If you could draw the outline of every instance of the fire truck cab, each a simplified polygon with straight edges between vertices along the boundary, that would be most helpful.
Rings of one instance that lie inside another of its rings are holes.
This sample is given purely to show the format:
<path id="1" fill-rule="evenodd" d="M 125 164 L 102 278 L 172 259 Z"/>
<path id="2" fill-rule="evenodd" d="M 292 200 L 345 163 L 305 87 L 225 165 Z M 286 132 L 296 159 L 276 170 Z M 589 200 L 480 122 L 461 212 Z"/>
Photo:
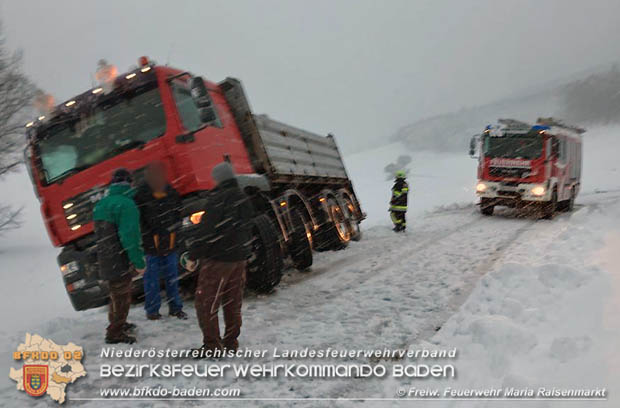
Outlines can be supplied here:
<path id="1" fill-rule="evenodd" d="M 492 215 L 496 206 L 505 206 L 522 209 L 535 213 L 542 218 L 552 219 L 556 211 L 572 211 L 581 183 L 582 153 L 582 135 L 586 130 L 568 125 L 552 118 L 539 118 L 534 125 L 512 119 L 500 119 L 497 125 L 488 125 L 481 135 L 474 136 L 470 145 L 470 155 L 476 158 L 476 149 L 480 152 L 478 156 L 478 182 L 475 190 L 480 199 L 480 208 L 483 215 Z"/>

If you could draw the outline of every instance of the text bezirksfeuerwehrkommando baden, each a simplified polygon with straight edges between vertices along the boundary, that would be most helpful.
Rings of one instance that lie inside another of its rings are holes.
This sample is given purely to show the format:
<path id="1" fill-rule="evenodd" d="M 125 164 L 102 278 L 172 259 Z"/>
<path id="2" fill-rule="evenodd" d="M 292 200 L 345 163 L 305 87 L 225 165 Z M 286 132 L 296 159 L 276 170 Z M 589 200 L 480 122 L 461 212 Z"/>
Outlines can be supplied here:
<path id="1" fill-rule="evenodd" d="M 350 378 L 391 376 L 398 377 L 434 377 L 453 378 L 456 374 L 456 368 L 450 364 L 392 364 L 388 366 L 376 363 L 368 364 L 368 360 L 399 361 L 409 359 L 454 359 L 457 353 L 456 349 L 446 350 L 424 349 L 375 349 L 357 350 L 335 349 L 330 348 L 320 349 L 305 348 L 292 350 L 275 348 L 263 349 L 216 350 L 136 348 L 120 349 L 110 347 L 102 349 L 100 356 L 107 359 L 148 360 L 137 363 L 123 364 L 102 364 L 99 371 L 100 377 L 163 377 L 190 376 L 216 378 L 225 376 L 229 373 L 237 377 L 252 377 L 256 378 L 275 377 Z M 215 363 L 197 364 L 175 363 L 175 359 L 180 360 L 193 358 L 230 358 L 231 362 L 219 360 Z M 263 363 L 246 363 L 246 359 L 266 359 L 276 360 Z M 305 363 L 304 360 L 338 360 L 334 362 L 321 362 Z M 172 364 L 165 359 L 173 359 Z M 280 364 L 277 360 L 287 360 Z M 357 362 L 343 363 L 348 360 Z"/>

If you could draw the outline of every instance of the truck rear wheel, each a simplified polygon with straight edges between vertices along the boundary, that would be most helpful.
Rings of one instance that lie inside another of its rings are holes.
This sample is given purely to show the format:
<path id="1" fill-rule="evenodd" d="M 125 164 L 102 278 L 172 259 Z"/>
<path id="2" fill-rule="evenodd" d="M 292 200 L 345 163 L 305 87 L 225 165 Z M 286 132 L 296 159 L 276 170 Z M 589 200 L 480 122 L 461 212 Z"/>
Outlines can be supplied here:
<path id="1" fill-rule="evenodd" d="M 327 211 L 327 216 L 325 221 L 319 229 L 317 236 L 317 250 L 319 251 L 344 249 L 348 244 L 351 238 L 351 236 L 345 212 L 334 198 L 328 198 L 326 203 Z"/>
<path id="2" fill-rule="evenodd" d="M 290 255 L 295 268 L 299 270 L 304 270 L 309 269 L 313 262 L 312 243 L 312 232 L 309 226 L 308 220 L 303 215 L 299 209 L 294 209 L 291 214 L 292 222 L 291 244 L 289 248 Z"/>
<path id="3" fill-rule="evenodd" d="M 493 215 L 494 209 L 494 205 L 492 204 L 490 199 L 486 198 L 481 198 L 480 206 L 480 210 L 482 214 L 486 216 L 490 216 Z"/>
<path id="4" fill-rule="evenodd" d="M 350 235 L 350 240 L 355 241 L 360 241 L 362 237 L 362 233 L 360 228 L 358 214 L 359 213 L 356 208 L 351 199 L 345 196 L 342 199 L 346 207 L 348 224 Z"/>
<path id="5" fill-rule="evenodd" d="M 282 252 L 280 246 L 278 238 L 278 233 L 271 220 L 265 213 L 255 218 L 252 223 L 252 254 L 248 263 L 247 276 L 247 287 L 260 293 L 266 293 L 271 291 L 280 281 L 282 276 L 283 266 Z"/>

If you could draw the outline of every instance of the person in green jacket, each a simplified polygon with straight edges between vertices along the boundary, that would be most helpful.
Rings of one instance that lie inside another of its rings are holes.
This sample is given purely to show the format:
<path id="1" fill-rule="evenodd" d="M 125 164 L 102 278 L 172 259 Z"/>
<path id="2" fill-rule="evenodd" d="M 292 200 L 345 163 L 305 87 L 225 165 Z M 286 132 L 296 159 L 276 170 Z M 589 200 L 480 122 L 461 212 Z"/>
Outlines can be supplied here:
<path id="1" fill-rule="evenodd" d="M 131 301 L 132 274 L 143 274 L 146 266 L 142 247 L 139 211 L 133 199 L 134 190 L 131 185 L 132 177 L 128 170 L 122 168 L 115 171 L 105 197 L 96 204 L 93 213 L 94 228 L 97 241 L 97 254 L 99 270 L 99 278 L 109 282 L 109 294 L 110 298 L 108 315 L 109 321 L 105 340 L 107 344 L 124 343 L 133 344 L 136 340 L 130 333 L 136 326 L 127 322 Z"/>

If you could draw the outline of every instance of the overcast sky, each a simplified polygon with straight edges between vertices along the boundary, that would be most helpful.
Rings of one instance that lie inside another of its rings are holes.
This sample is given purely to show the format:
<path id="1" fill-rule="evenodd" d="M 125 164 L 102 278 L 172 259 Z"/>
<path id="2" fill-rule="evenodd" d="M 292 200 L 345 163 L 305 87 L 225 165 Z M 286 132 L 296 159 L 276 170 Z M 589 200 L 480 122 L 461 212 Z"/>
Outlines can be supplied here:
<path id="1" fill-rule="evenodd" d="M 142 55 L 202 75 L 216 82 L 230 75 L 243 80 L 255 111 L 320 133 L 334 132 L 343 149 L 350 150 L 369 140 L 387 139 L 401 126 L 430 115 L 485 103 L 563 76 L 620 59 L 620 1 L 531 0 L 377 1 L 348 0 L 302 1 L 287 0 L 103 1 L 58 1 L 0 0 L 3 24 L 11 46 L 23 48 L 26 71 L 38 85 L 62 101 L 89 88 L 98 59 L 104 58 L 124 72 Z"/>

